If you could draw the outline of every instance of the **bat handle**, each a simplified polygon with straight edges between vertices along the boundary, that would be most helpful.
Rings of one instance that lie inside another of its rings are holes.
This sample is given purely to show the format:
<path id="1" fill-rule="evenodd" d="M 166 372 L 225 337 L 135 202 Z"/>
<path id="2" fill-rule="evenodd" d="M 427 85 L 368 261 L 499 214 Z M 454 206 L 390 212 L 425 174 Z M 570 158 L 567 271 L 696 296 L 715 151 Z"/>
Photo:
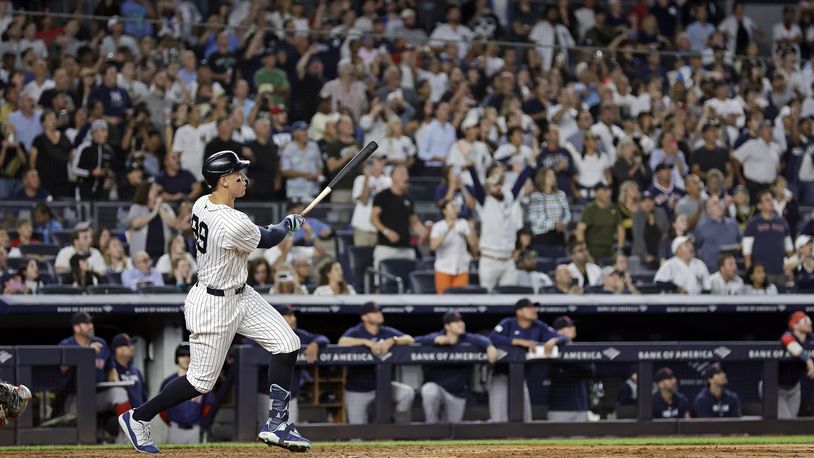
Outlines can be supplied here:
<path id="1" fill-rule="evenodd" d="M 309 204 L 301 213 L 302 216 L 305 216 L 319 203 L 333 190 L 329 185 L 328 187 L 324 188 L 320 194 L 316 198 L 312 200 Z"/>

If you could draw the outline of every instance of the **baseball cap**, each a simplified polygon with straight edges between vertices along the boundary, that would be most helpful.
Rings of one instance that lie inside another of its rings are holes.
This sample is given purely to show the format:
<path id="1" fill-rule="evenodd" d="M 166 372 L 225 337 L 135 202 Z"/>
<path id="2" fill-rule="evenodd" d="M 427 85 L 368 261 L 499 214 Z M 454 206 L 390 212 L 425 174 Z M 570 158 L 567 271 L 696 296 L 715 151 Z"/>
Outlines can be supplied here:
<path id="1" fill-rule="evenodd" d="M 641 194 L 642 199 L 653 199 L 654 197 L 653 193 L 651 191 L 647 190 L 646 190 Z"/>
<path id="2" fill-rule="evenodd" d="M 401 18 L 414 17 L 416 14 L 414 10 L 410 8 L 405 8 L 401 13 Z"/>
<path id="3" fill-rule="evenodd" d="M 812 242 L 812 238 L 808 235 L 802 234 L 797 237 L 795 241 L 795 250 L 799 251 L 802 247 L 811 242 Z"/>
<path id="4" fill-rule="evenodd" d="M 654 381 L 657 383 L 661 381 L 670 379 L 675 378 L 675 374 L 671 369 L 667 367 L 663 367 L 656 372 L 654 376 Z"/>
<path id="5" fill-rule="evenodd" d="M 807 318 L 809 318 L 807 314 L 805 312 L 801 311 L 797 311 L 792 314 L 791 315 L 788 321 L 788 326 L 790 329 L 797 325 L 799 322 Z"/>
<path id="6" fill-rule="evenodd" d="M 575 322 L 568 316 L 561 316 L 556 318 L 553 323 L 553 327 L 557 330 L 567 327 L 575 326 Z"/>
<path id="7" fill-rule="evenodd" d="M 661 170 L 668 169 L 672 169 L 672 165 L 665 163 L 661 163 L 657 165 L 655 169 L 655 172 L 659 172 Z"/>
<path id="8" fill-rule="evenodd" d="M 531 300 L 527 298 L 524 298 L 517 301 L 514 306 L 514 309 L 517 310 L 528 307 L 535 307 L 535 305 Z"/>
<path id="9" fill-rule="evenodd" d="M 370 301 L 363 304 L 360 309 L 360 316 L 363 316 L 369 313 L 381 312 L 381 308 L 379 304 L 374 302 Z"/>
<path id="10" fill-rule="evenodd" d="M 132 345 L 132 341 L 129 335 L 125 333 L 122 333 L 115 335 L 111 341 L 111 346 L 110 344 L 111 351 L 115 351 L 116 348 L 123 346 L 128 346 Z"/>
<path id="11" fill-rule="evenodd" d="M 673 254 L 676 254 L 677 249 L 683 244 L 691 240 L 692 239 L 688 236 L 678 236 L 672 241 L 671 245 L 671 249 Z"/>
<path id="12" fill-rule="evenodd" d="M 271 114 L 278 114 L 286 111 L 286 106 L 283 104 L 276 104 L 271 107 Z"/>
<path id="13" fill-rule="evenodd" d="M 71 325 L 75 325 L 83 323 L 92 323 L 92 318 L 90 314 L 86 312 L 77 312 L 72 315 L 71 321 Z"/>
<path id="14" fill-rule="evenodd" d="M 449 311 L 444 314 L 443 319 L 443 324 L 446 324 L 458 321 L 463 321 L 462 316 L 460 312 L 456 310 L 452 310 L 454 311 Z"/>
<path id="15" fill-rule="evenodd" d="M 259 84 L 257 91 L 258 94 L 262 94 L 268 92 L 273 92 L 274 88 L 274 85 L 270 83 Z M 275 54 L 271 54 L 269 55 L 273 55 Z"/>
<path id="16" fill-rule="evenodd" d="M 720 127 L 720 123 L 716 120 L 712 120 L 707 122 L 703 125 L 702 130 L 704 132 L 711 129 Z"/>
<path id="17" fill-rule="evenodd" d="M 304 121 L 298 121 L 294 123 L 293 123 L 291 127 L 292 132 L 298 130 L 307 130 L 309 126 L 307 125 L 309 124 Z"/>
<path id="18" fill-rule="evenodd" d="M 465 119 L 462 124 L 462 129 L 465 130 L 471 127 L 475 127 L 478 126 L 478 121 L 477 117 L 471 116 Z"/>
<path id="19" fill-rule="evenodd" d="M 275 308 L 280 314 L 284 316 L 286 315 L 290 315 L 294 313 L 292 306 L 289 304 L 280 304 L 275 306 Z"/>
<path id="20" fill-rule="evenodd" d="M 107 24 L 107 28 L 109 29 L 113 29 L 111 28 L 120 22 L 120 21 L 119 17 L 116 15 L 115 15 L 108 19 Z"/>
<path id="21" fill-rule="evenodd" d="M 106 121 L 102 119 L 96 119 L 91 125 L 91 131 L 93 131 L 105 129 L 105 131 L 108 127 L 108 126 Z"/>
<path id="22" fill-rule="evenodd" d="M 704 372 L 706 377 L 710 378 L 719 373 L 723 372 L 723 370 L 720 364 L 716 362 L 717 363 L 710 364 L 706 369 Z"/>

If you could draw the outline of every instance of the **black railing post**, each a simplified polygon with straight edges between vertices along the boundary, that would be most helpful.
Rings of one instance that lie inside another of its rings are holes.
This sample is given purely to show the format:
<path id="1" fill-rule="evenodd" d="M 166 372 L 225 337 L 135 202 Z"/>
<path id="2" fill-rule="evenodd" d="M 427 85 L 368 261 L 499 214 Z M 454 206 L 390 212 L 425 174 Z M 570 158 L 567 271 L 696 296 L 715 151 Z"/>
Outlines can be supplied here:
<path id="1" fill-rule="evenodd" d="M 257 433 L 257 395 L 258 391 L 257 382 L 257 376 L 258 366 L 250 361 L 249 354 L 253 349 L 247 346 L 237 346 L 233 354 L 235 363 L 238 367 L 235 385 L 235 406 L 234 437 L 239 441 L 254 441 Z"/>
<path id="2" fill-rule="evenodd" d="M 779 364 L 777 360 L 767 360 L 763 361 L 763 372 L 762 376 L 763 382 L 762 386 L 763 408 L 763 418 L 769 420 L 777 419 L 778 411 L 778 372 Z"/>
<path id="3" fill-rule="evenodd" d="M 523 422 L 524 399 L 525 367 L 525 361 L 522 360 L 518 361 L 513 361 L 509 363 L 508 389 L 508 414 L 509 422 Z"/>
<path id="4" fill-rule="evenodd" d="M 648 421 L 652 420 L 652 395 L 651 391 L 653 382 L 653 363 L 649 361 L 639 361 L 637 365 L 637 392 L 638 406 L 637 421 Z"/>
<path id="5" fill-rule="evenodd" d="M 392 423 L 393 408 L 392 399 L 392 390 L 391 383 L 392 379 L 393 365 L 386 361 L 379 361 L 375 367 L 376 389 L 376 399 L 375 403 L 376 423 Z"/>

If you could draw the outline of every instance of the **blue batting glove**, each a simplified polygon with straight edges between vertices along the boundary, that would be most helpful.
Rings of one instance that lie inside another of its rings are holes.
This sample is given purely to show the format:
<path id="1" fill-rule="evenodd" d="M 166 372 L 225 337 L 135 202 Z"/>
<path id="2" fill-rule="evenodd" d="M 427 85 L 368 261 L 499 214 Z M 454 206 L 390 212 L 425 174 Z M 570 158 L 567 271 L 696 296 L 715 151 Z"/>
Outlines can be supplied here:
<path id="1" fill-rule="evenodd" d="M 288 229 L 289 234 L 294 234 L 303 227 L 305 221 L 304 217 L 298 214 L 293 214 L 286 216 L 284 222 Z"/>

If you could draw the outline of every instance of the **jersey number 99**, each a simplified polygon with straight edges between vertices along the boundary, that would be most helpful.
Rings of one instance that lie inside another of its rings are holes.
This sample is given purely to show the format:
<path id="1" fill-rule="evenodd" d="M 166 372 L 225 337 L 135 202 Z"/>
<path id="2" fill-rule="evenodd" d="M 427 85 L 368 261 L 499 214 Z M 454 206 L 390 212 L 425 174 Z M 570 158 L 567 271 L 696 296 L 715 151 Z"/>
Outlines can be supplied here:
<path id="1" fill-rule="evenodd" d="M 196 246 L 197 250 L 201 253 L 206 253 L 207 249 L 207 242 L 208 228 L 206 223 L 199 220 L 198 216 L 193 214 L 191 221 L 191 227 L 193 234 L 196 240 Z"/>

